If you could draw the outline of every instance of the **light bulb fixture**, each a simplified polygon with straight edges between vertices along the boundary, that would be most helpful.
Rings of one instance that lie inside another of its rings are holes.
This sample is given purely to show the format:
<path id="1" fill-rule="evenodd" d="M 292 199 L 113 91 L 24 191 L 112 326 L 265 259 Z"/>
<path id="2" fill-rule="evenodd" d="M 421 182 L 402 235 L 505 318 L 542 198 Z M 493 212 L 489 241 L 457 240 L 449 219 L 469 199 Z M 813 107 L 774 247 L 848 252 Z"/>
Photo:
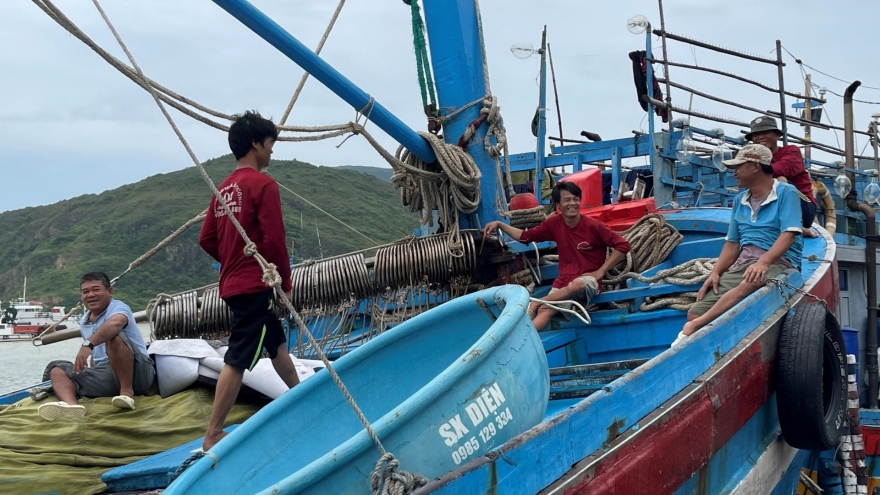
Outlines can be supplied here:
<path id="1" fill-rule="evenodd" d="M 875 203 L 880 204 L 880 185 L 877 184 L 877 179 L 874 177 L 872 177 L 870 184 L 867 185 L 863 191 L 863 195 L 864 199 L 869 205 Z"/>
<path id="2" fill-rule="evenodd" d="M 644 33 L 650 27 L 650 23 L 644 15 L 639 14 L 632 17 L 627 20 L 627 30 L 632 34 L 636 34 L 636 35 Z"/>
<path id="3" fill-rule="evenodd" d="M 696 144 L 691 137 L 691 133 L 689 128 L 685 127 L 676 145 L 675 149 L 676 157 L 682 164 L 689 163 L 696 153 Z"/>

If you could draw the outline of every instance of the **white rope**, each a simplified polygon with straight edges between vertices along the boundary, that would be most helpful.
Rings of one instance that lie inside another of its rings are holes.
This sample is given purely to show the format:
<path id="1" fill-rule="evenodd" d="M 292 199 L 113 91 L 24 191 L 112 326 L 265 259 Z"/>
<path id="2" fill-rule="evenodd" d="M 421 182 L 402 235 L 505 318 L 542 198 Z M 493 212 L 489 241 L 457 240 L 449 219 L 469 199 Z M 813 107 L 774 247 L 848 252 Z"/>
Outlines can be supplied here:
<path id="1" fill-rule="evenodd" d="M 249 238 L 240 224 L 231 212 L 226 202 L 196 157 L 194 153 L 163 105 L 154 88 L 149 85 L 151 94 L 159 107 L 204 178 L 211 188 L 215 196 L 227 213 L 226 217 L 232 222 L 246 243 L 245 253 L 253 256 L 264 270 L 264 279 L 271 279 L 273 289 L 289 311 L 299 329 L 308 339 L 334 381 L 363 425 L 368 434 L 383 456 L 387 453 L 377 435 L 334 369 L 331 363 L 324 353 L 280 286 L 280 278 L 274 270 L 274 266 L 266 261 L 257 250 L 255 245 Z M 104 20 L 142 80 L 146 79 L 133 57 L 101 7 L 98 0 L 92 0 Z"/>
<path id="2" fill-rule="evenodd" d="M 540 298 L 530 297 L 530 301 L 540 303 L 557 311 L 572 314 L 582 321 L 586 325 L 591 324 L 591 319 L 589 314 L 581 304 L 574 300 L 548 301 Z M 583 316 L 579 313 L 566 307 L 564 307 L 570 305 L 572 305 L 578 308 L 582 312 Z"/>
<path id="3" fill-rule="evenodd" d="M 294 93 L 278 125 L 284 125 L 291 112 L 293 107 L 297 100 L 310 74 L 306 71 L 302 76 Z M 315 54 L 319 55 L 329 35 L 332 30 L 339 15 L 344 5 L 345 0 L 340 0 L 337 7 L 326 28 L 324 33 L 315 50 Z"/>

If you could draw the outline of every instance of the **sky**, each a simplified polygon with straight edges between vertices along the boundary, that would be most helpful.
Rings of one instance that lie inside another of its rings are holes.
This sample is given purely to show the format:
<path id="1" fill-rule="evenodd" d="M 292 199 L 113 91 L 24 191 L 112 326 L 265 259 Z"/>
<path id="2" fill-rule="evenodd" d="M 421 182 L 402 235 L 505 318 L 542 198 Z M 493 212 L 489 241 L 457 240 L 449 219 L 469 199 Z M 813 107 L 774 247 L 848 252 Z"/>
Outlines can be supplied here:
<path id="1" fill-rule="evenodd" d="M 84 194 L 100 192 L 194 165 L 148 93 L 128 80 L 54 22 L 30 0 L 6 0 L 0 8 L 0 165 L 3 176 L 0 212 L 53 203 Z M 520 60 L 511 55 L 511 45 L 529 43 L 539 47 L 543 25 L 547 26 L 558 87 L 564 136 L 576 138 L 583 129 L 598 133 L 605 139 L 630 136 L 633 130 L 648 130 L 645 115 L 636 101 L 628 52 L 644 48 L 645 36 L 628 33 L 626 19 L 641 13 L 657 28 L 660 24 L 657 1 L 587 2 L 580 0 L 481 0 L 481 8 L 492 92 L 499 98 L 512 153 L 533 151 L 537 144 L 529 129 L 538 101 L 539 57 Z M 282 115 L 303 71 L 209 0 L 103 0 L 102 6 L 148 77 L 208 107 L 230 114 L 253 108 L 277 121 Z M 813 69 L 804 68 L 816 84 L 842 95 L 848 81 L 859 79 L 865 86 L 854 97 L 880 103 L 880 79 L 880 33 L 877 29 L 880 5 L 876 0 L 854 0 L 836 4 L 807 0 L 790 9 L 790 2 L 689 0 L 667 0 L 664 4 L 668 31 L 756 55 L 775 57 L 775 40 Z M 348 0 L 321 56 L 416 131 L 426 128 L 417 81 L 409 8 L 399 0 Z M 273 157 L 330 166 L 348 165 L 389 166 L 361 137 L 339 138 L 313 143 L 278 143 Z M 336 0 L 308 1 L 253 0 L 254 4 L 310 48 L 317 44 L 337 4 Z M 763 109 L 779 109 L 778 96 L 722 77 L 672 67 L 671 79 L 696 89 Z M 300 126 L 351 122 L 356 112 L 316 81 L 308 81 L 289 122 Z M 668 42 L 669 60 L 726 70 L 771 86 L 777 85 L 776 67 L 740 60 L 672 41 Z M 56 5 L 95 41 L 120 59 L 125 58 L 91 1 L 55 0 Z M 224 133 L 170 110 L 200 162 L 229 153 Z M 747 122 L 754 114 L 725 106 L 672 89 L 674 104 Z M 803 73 L 790 55 L 784 54 L 786 90 L 804 92 Z M 842 99 L 829 93 L 825 113 L 832 124 L 843 126 Z M 880 105 L 855 104 L 855 127 L 865 130 L 872 112 L 880 112 Z M 813 138 L 843 148 L 843 134 L 817 130 Z M 559 134 L 552 92 L 548 98 L 548 128 L 551 135 Z M 724 128 L 728 136 L 740 133 L 737 127 L 694 121 L 693 126 Z M 373 125 L 372 132 L 392 152 L 398 145 Z M 867 141 L 857 137 L 860 152 Z M 655 54 L 662 43 L 655 37 Z"/>

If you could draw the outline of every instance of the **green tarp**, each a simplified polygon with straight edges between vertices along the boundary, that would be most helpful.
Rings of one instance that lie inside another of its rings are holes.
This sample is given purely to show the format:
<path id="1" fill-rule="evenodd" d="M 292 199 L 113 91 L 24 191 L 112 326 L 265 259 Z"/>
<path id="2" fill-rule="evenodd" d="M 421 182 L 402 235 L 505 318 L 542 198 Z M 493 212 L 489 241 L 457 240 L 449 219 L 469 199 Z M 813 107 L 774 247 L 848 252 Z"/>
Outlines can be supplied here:
<path id="1" fill-rule="evenodd" d="M 84 399 L 79 402 L 87 409 L 85 418 L 67 421 L 46 422 L 36 412 L 41 403 L 26 399 L 0 410 L 0 494 L 39 494 L 78 495 L 102 493 L 105 488 L 100 476 L 105 472 L 202 437 L 206 429 L 212 406 L 213 390 L 198 387 L 161 400 L 158 395 L 137 398 L 137 408 L 133 411 L 121 411 L 110 404 L 110 398 Z M 228 416 L 226 425 L 241 423 L 257 411 L 260 406 L 240 403 L 236 405 Z M 46 401 L 58 400 L 50 396 Z"/>

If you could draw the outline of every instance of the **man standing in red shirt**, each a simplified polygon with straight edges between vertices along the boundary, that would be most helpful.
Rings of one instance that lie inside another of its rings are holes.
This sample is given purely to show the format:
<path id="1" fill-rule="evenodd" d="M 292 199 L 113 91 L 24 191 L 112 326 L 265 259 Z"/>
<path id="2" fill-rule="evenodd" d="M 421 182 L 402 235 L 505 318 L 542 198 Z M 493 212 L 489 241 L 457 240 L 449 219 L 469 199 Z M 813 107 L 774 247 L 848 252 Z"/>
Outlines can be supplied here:
<path id="1" fill-rule="evenodd" d="M 275 296 L 262 280 L 263 270 L 254 258 L 244 255 L 245 242 L 231 221 L 226 221 L 227 211 L 213 196 L 199 238 L 200 247 L 221 263 L 219 293 L 233 313 L 228 350 L 224 357 L 224 367 L 218 379 L 212 414 L 203 443 L 203 450 L 207 451 L 226 435 L 222 426 L 239 392 L 245 370 L 253 369 L 265 348 L 277 373 L 290 389 L 298 384 L 299 379 L 291 358 L 287 351 L 286 338 L 279 319 L 274 312 Z M 255 112 L 249 111 L 237 118 L 229 129 L 228 142 L 238 165 L 218 188 L 227 205 L 261 255 L 269 262 L 275 264 L 282 279 L 282 289 L 289 297 L 292 286 L 278 184 L 270 177 L 260 172 L 268 166 L 278 133 L 275 125 Z"/>
<path id="2" fill-rule="evenodd" d="M 767 147 L 773 155 L 772 163 L 773 177 L 783 182 L 791 183 L 800 193 L 803 228 L 802 230 L 804 237 L 818 237 L 810 228 L 816 215 L 817 204 L 812 191 L 812 183 L 799 148 L 793 145 L 778 146 L 778 140 L 784 135 L 777 127 L 776 121 L 773 117 L 761 116 L 754 119 L 750 124 L 750 132 L 745 135 L 745 139 Z"/>
<path id="3" fill-rule="evenodd" d="M 629 243 L 622 237 L 608 228 L 605 224 L 580 213 L 581 190 L 574 182 L 559 181 L 552 190 L 552 201 L 559 206 L 561 214 L 550 216 L 537 226 L 524 231 L 499 221 L 489 222 L 484 229 L 484 235 L 490 235 L 497 228 L 521 243 L 552 241 L 556 243 L 559 256 L 559 273 L 549 294 L 542 299 L 549 301 L 562 301 L 576 299 L 583 303 L 589 303 L 590 299 L 600 292 L 603 278 L 606 272 L 625 257 L 630 249 Z M 529 314 L 537 331 L 543 330 L 557 310 L 533 301 L 529 308 Z M 608 248 L 612 248 L 611 254 L 607 255 Z"/>

